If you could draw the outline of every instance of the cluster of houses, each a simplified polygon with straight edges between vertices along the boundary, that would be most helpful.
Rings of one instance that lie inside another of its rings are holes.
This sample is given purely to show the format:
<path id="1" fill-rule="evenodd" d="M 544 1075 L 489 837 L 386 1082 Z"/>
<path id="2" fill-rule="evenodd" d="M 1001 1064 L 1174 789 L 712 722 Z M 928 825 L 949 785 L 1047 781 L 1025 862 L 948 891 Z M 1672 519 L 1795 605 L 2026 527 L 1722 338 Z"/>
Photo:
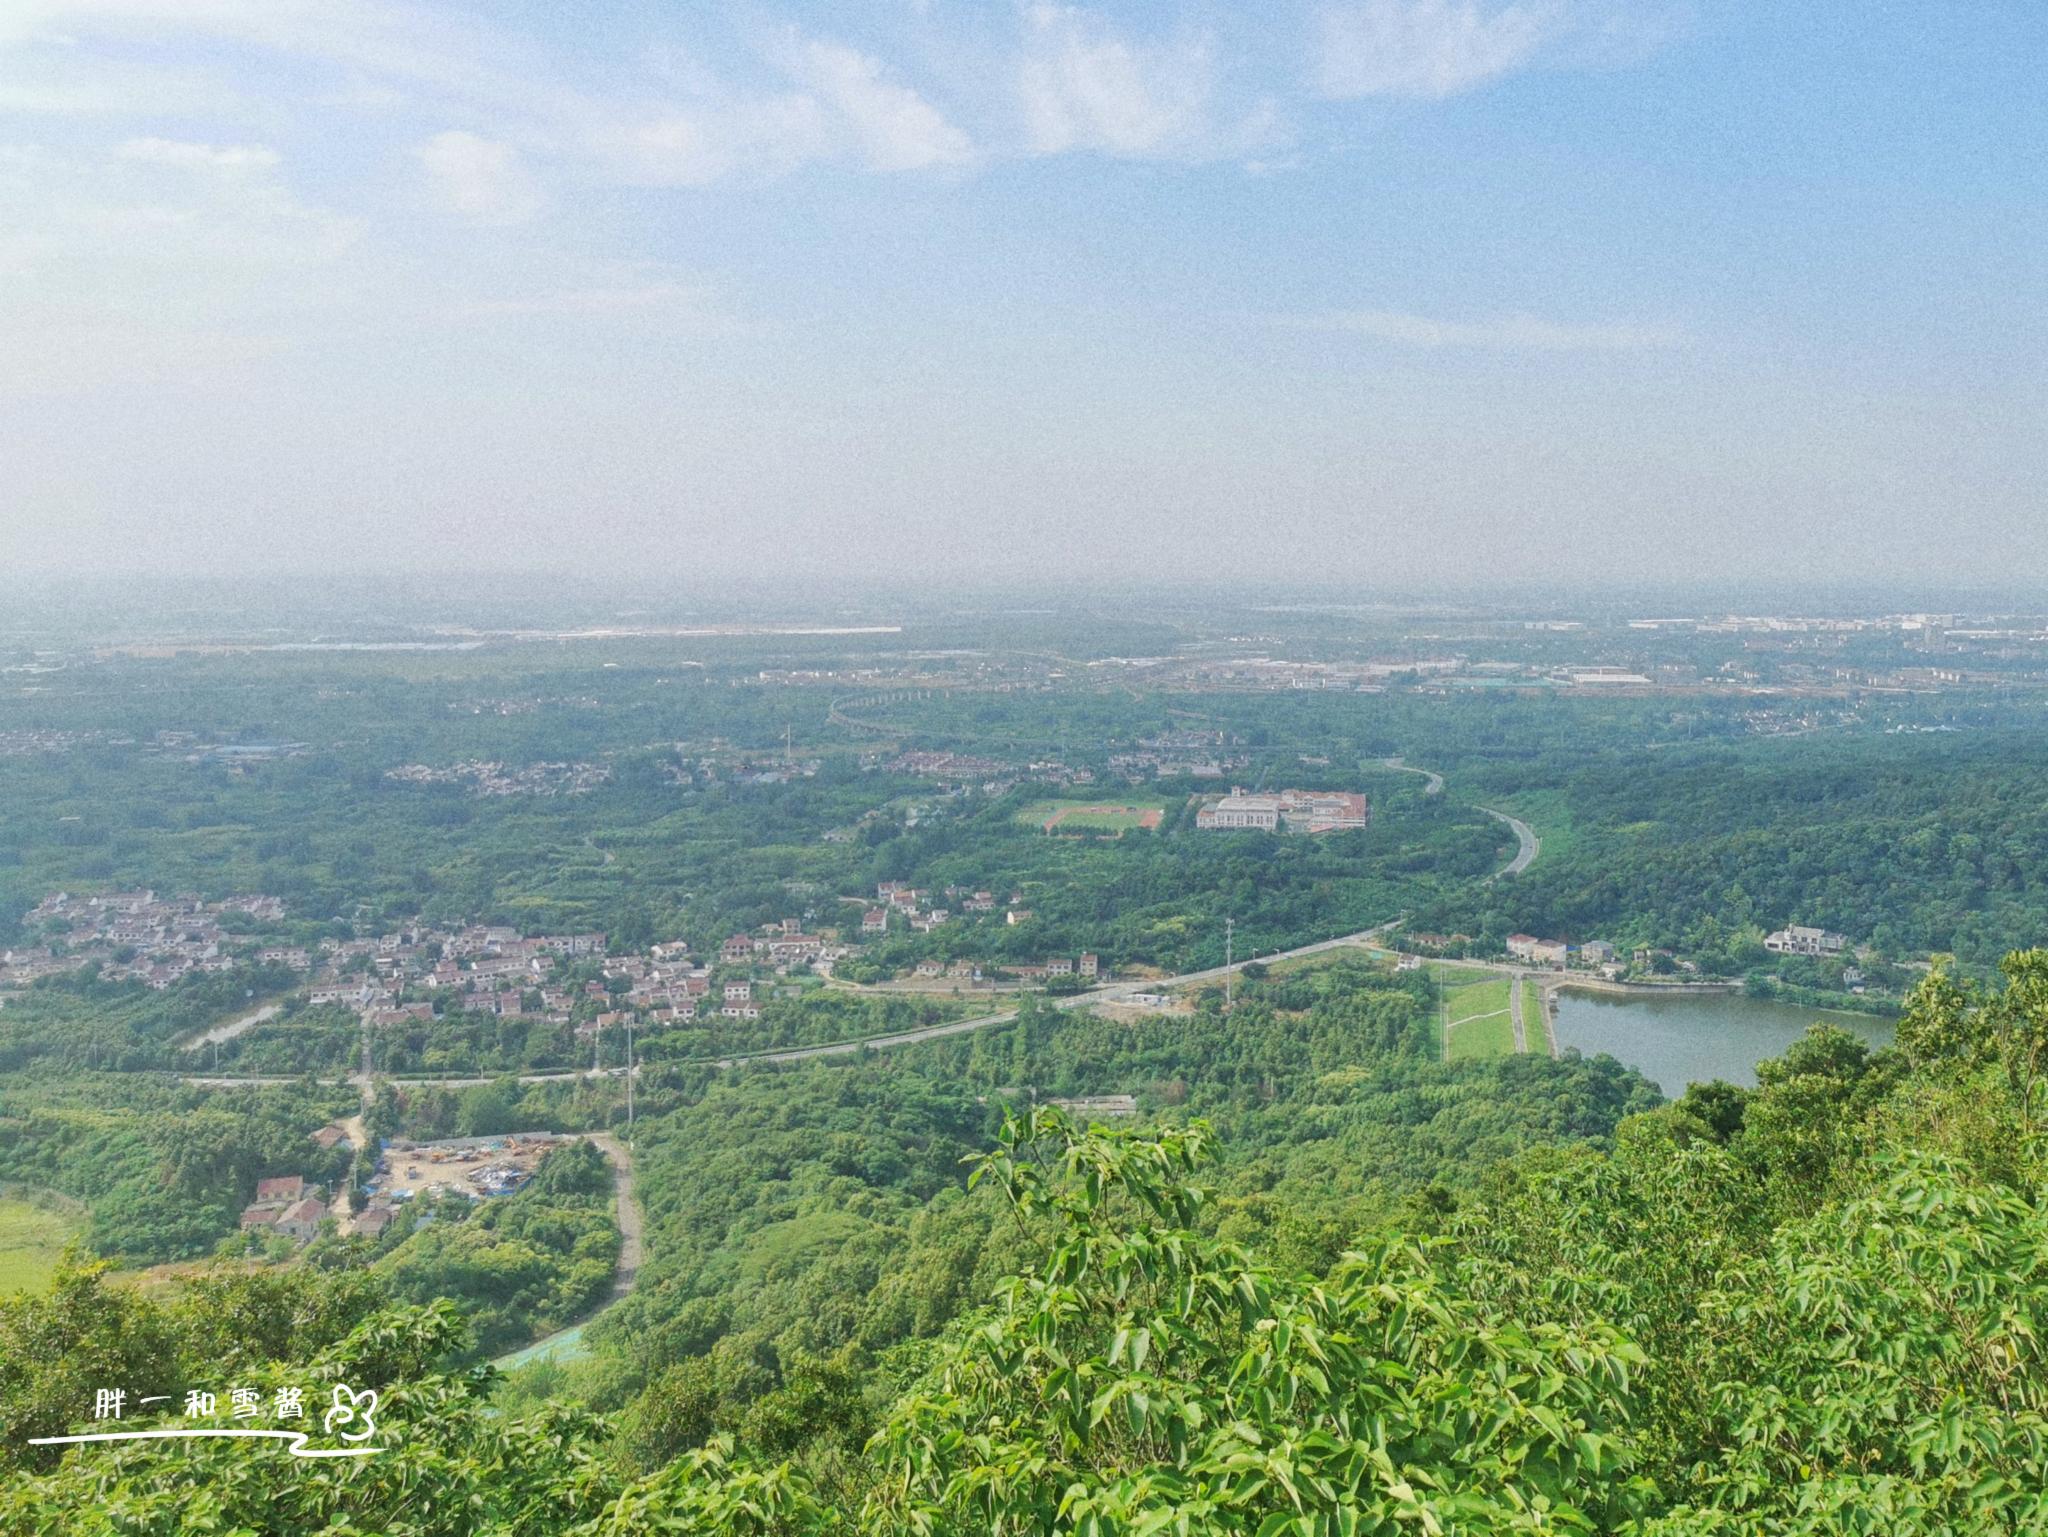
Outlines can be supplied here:
<path id="1" fill-rule="evenodd" d="M 1105 978 L 1108 973 L 1094 953 L 1084 953 L 1076 957 L 1056 957 L 1040 962 L 1016 962 L 986 963 L 967 960 L 943 961 L 932 957 L 918 961 L 912 974 L 921 979 L 948 979 L 980 983 L 992 979 L 990 973 L 997 971 L 1019 980 L 1038 981 L 1072 977 L 1093 981 Z"/>
<path id="2" fill-rule="evenodd" d="M 371 1238 L 379 1237 L 397 1214 L 389 1203 L 375 1198 L 351 1220 L 345 1203 L 338 1199 L 331 1207 L 324 1201 L 322 1188 L 296 1175 L 266 1177 L 259 1180 L 251 1203 L 242 1210 L 239 1226 L 243 1232 L 273 1233 L 303 1244 L 318 1236 L 324 1220 L 332 1217 L 340 1229 Z M 312 1134 L 310 1139 L 325 1152 L 348 1139 L 348 1132 L 339 1124 L 329 1123 Z"/>
<path id="3" fill-rule="evenodd" d="M 1236 740 L 1224 731 L 1193 730 L 1163 733 L 1136 742 L 1131 750 L 1109 755 L 1108 769 L 1135 784 L 1149 778 L 1222 779 L 1226 773 L 1242 770 L 1249 765 L 1248 755 L 1227 751 Z"/>
<path id="4" fill-rule="evenodd" d="M 860 919 L 816 934 L 792 917 L 729 936 L 711 957 L 697 958 L 683 941 L 654 944 L 642 953 L 613 953 L 603 932 L 526 935 L 509 925 L 408 926 L 383 934 L 300 945 L 269 943 L 222 927 L 229 913 L 252 920 L 235 928 L 275 926 L 286 916 L 282 900 L 264 895 L 208 904 L 193 896 L 163 899 L 148 891 L 50 897 L 28 916 L 47 937 L 35 947 L 0 954 L 0 986 L 99 961 L 108 976 L 139 978 L 161 988 L 191 971 L 227 971 L 254 960 L 304 975 L 308 1005 L 347 1007 L 374 1029 L 434 1018 L 445 1010 L 571 1026 L 584 1038 L 613 1026 L 660 1027 L 715 1017 L 752 1021 L 762 1014 L 762 972 L 786 975 L 812 967 L 827 974 L 863 940 L 880 940 L 899 930 L 924 935 L 958 918 L 1001 915 L 1013 927 L 1032 918 L 1020 895 L 951 884 L 940 891 L 887 880 L 877 885 L 872 906 L 859 897 Z M 1024 979 L 1100 975 L 1094 955 L 1003 966 Z M 982 981 L 988 968 L 973 963 L 927 961 L 917 973 Z"/>
<path id="5" fill-rule="evenodd" d="M 286 908 L 280 898 L 258 895 L 209 904 L 194 896 L 160 897 L 152 890 L 138 890 L 78 896 L 60 892 L 45 899 L 25 916 L 24 927 L 43 936 L 40 942 L 0 952 L 0 986 L 24 986 L 40 978 L 97 964 L 106 978 L 139 981 L 163 990 L 187 975 L 229 971 L 241 962 L 236 950 L 245 942 L 225 925 L 233 914 L 260 926 L 282 920 Z"/>
<path id="6" fill-rule="evenodd" d="M 1507 937 L 1506 948 L 1509 955 L 1536 965 L 1563 968 L 1574 963 L 1593 968 L 1619 970 L 1618 952 L 1612 944 L 1603 940 L 1591 940 L 1575 947 L 1562 940 L 1543 939 L 1518 932 Z"/>
<path id="7" fill-rule="evenodd" d="M 691 1022 L 703 1016 L 758 1019 L 761 1006 L 753 980 L 728 978 L 715 984 L 712 964 L 697 960 L 683 941 L 655 944 L 643 953 L 610 953 L 604 933 L 522 936 L 511 926 L 473 926 L 448 934 L 419 930 L 333 945 L 322 957 L 321 973 L 307 992 L 311 1004 L 339 1003 L 356 1009 L 372 1027 L 434 1017 L 436 1001 L 454 994 L 462 1011 L 566 1025 L 580 1016 L 576 1032 L 584 1037 L 617 1025 L 657 1026 Z M 716 962 L 723 966 L 770 966 L 784 973 L 816 960 L 836 958 L 846 952 L 788 918 L 752 934 L 734 934 L 721 946 Z M 559 965 L 569 959 L 597 961 L 598 974 L 575 988 L 555 980 Z"/>
<path id="8" fill-rule="evenodd" d="M 276 958 L 312 972 L 306 996 L 312 1005 L 339 1004 L 353 1009 L 375 1026 L 434 1016 L 434 1002 L 417 994 L 458 992 L 465 1010 L 507 1017 L 556 1013 L 565 1021 L 574 999 L 568 990 L 551 985 L 550 979 L 560 960 L 605 955 L 607 941 L 601 932 L 527 937 L 511 926 L 471 925 L 453 931 L 414 927 L 374 937 L 324 941 L 316 956 L 280 950 Z M 539 1010 L 529 1007 L 529 994 L 538 994 Z"/>
<path id="9" fill-rule="evenodd" d="M 863 758 L 863 766 L 933 780 L 948 785 L 977 787 L 990 794 L 1003 794 L 1025 779 L 1059 785 L 1090 784 L 1095 778 L 1093 770 L 1050 759 L 1032 761 L 1020 770 L 1016 765 L 977 755 L 938 751 L 908 751 L 886 760 Z"/>
<path id="10" fill-rule="evenodd" d="M 295 1174 L 260 1178 L 252 1201 L 241 1212 L 239 1225 L 242 1232 L 282 1236 L 298 1244 L 312 1241 L 330 1218 L 339 1232 L 376 1240 L 398 1216 L 398 1207 L 424 1191 L 465 1189 L 486 1197 L 512 1193 L 528 1180 L 542 1155 L 562 1138 L 541 1134 L 507 1139 L 469 1139 L 421 1147 L 405 1142 L 391 1143 L 379 1157 L 367 1183 L 368 1204 L 351 1218 L 346 1202 L 338 1198 L 329 1206 L 323 1188 Z M 347 1139 L 346 1129 L 332 1122 L 310 1138 L 325 1151 Z M 421 1169 L 425 1162 L 461 1165 L 450 1180 L 435 1177 L 442 1171 Z M 403 1159 L 407 1179 L 393 1179 L 392 1158 Z"/>
<path id="11" fill-rule="evenodd" d="M 984 784 L 1000 781 L 1005 774 L 1014 776 L 1014 767 L 1001 761 L 975 755 L 948 752 L 910 751 L 901 754 L 881 765 L 887 772 L 937 780 L 943 783 Z"/>
<path id="12" fill-rule="evenodd" d="M 586 794 L 612 779 L 612 770 L 607 764 L 588 762 L 545 762 L 513 766 L 494 761 L 468 760 L 448 765 L 407 764 L 386 771 L 385 778 L 399 783 L 464 785 L 477 797 L 492 797 L 522 795 L 549 796 Z"/>
<path id="13" fill-rule="evenodd" d="M 308 1184 L 300 1175 L 265 1177 L 257 1182 L 254 1200 L 241 1212 L 240 1227 L 243 1232 L 276 1233 L 302 1243 L 317 1237 L 322 1223 L 330 1214 L 319 1186 Z"/>
<path id="14" fill-rule="evenodd" d="M 1575 963 L 1617 975 L 1622 969 L 1615 946 L 1597 939 L 1575 946 L 1561 940 L 1545 939 L 1519 933 L 1508 936 L 1505 946 L 1510 956 L 1536 965 L 1562 968 Z M 1851 943 L 1845 936 L 1815 927 L 1792 926 L 1765 936 L 1764 947 L 1773 954 L 1825 958 L 1840 956 Z M 1669 952 L 1640 947 L 1632 953 L 1631 962 L 1637 969 L 1651 967 L 1660 955 L 1674 960 L 1676 970 L 1695 971 L 1694 963 L 1671 957 Z M 1852 968 L 1844 976 L 1852 990 L 1860 990 L 1862 976 Z M 1443 936 L 1410 936 L 1418 942 Z"/>
<path id="15" fill-rule="evenodd" d="M 1235 786 L 1228 795 L 1199 809 L 1195 820 L 1198 830 L 1281 830 L 1317 834 L 1363 828 L 1369 823 L 1369 802 L 1364 794 L 1286 789 L 1270 794 L 1255 794 Z"/>
<path id="16" fill-rule="evenodd" d="M 948 885 L 942 893 L 947 905 L 935 905 L 933 891 L 892 880 L 877 884 L 875 905 L 864 908 L 859 930 L 863 939 L 883 938 L 898 924 L 918 933 L 928 933 L 952 920 L 956 913 L 978 916 L 1004 911 L 1007 923 L 1013 927 L 1031 918 L 1031 910 L 1022 906 L 1021 894 L 1013 893 L 1002 903 L 991 890 Z"/>
<path id="17" fill-rule="evenodd" d="M 1041 980 L 1071 976 L 1093 979 L 1106 975 L 1094 953 L 1037 962 L 985 962 L 928 958 L 917 963 L 912 974 L 921 980 L 946 979 L 976 983 L 990 982 L 993 971 L 1021 980 Z M 864 909 L 859 931 L 864 939 L 882 939 L 898 924 L 918 933 L 927 933 L 953 920 L 954 906 L 931 906 L 933 892 L 902 882 L 888 881 L 877 885 L 877 905 Z M 1002 912 L 1006 926 L 1016 927 L 1032 920 L 1033 910 L 1023 904 L 1022 894 L 1014 891 L 1002 901 L 990 890 L 948 885 L 942 895 L 964 915 L 983 916 Z"/>

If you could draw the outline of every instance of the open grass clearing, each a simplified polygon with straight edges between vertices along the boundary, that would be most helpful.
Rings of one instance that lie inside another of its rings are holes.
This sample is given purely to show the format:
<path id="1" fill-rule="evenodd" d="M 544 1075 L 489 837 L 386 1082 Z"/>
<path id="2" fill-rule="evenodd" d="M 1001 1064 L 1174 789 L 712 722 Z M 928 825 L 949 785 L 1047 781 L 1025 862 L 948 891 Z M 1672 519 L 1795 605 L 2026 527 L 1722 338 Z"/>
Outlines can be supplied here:
<path id="1" fill-rule="evenodd" d="M 1511 1016 L 1504 1010 L 1496 1014 L 1472 1017 L 1453 1025 L 1448 1033 L 1446 1045 L 1447 1057 L 1452 1060 L 1513 1055 L 1514 1045 Z"/>
<path id="2" fill-rule="evenodd" d="M 1442 1015 L 1447 1059 L 1509 1055 L 1514 1051 L 1510 992 L 1514 982 L 1504 976 L 1447 988 L 1443 995 Z"/>
<path id="3" fill-rule="evenodd" d="M 47 1285 L 65 1246 L 78 1235 L 78 1222 L 51 1204 L 12 1196 L 0 1197 L 0 1296 L 20 1290 L 38 1291 Z"/>
<path id="4" fill-rule="evenodd" d="M 1511 980 L 1505 976 L 1446 988 L 1444 995 L 1445 1022 L 1453 1028 L 1468 1018 L 1507 1011 L 1510 1007 Z"/>

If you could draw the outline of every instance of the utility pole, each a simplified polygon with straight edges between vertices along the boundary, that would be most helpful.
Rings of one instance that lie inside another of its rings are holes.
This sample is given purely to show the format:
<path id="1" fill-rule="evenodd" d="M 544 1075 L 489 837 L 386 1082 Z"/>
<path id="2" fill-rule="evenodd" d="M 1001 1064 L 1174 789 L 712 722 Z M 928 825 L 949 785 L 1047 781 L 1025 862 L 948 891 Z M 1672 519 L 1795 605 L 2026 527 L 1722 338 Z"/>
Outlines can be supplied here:
<path id="1" fill-rule="evenodd" d="M 1232 1008 L 1234 993 L 1233 987 L 1234 975 L 1233 964 L 1234 944 L 1234 917 L 1226 917 L 1226 1013 Z"/>
<path id="2" fill-rule="evenodd" d="M 631 1147 L 634 1116 L 634 1081 L 633 1036 L 632 1024 L 630 1019 L 626 1027 L 627 1031 L 626 1082 L 628 1098 L 628 1131 L 627 1144 Z"/>

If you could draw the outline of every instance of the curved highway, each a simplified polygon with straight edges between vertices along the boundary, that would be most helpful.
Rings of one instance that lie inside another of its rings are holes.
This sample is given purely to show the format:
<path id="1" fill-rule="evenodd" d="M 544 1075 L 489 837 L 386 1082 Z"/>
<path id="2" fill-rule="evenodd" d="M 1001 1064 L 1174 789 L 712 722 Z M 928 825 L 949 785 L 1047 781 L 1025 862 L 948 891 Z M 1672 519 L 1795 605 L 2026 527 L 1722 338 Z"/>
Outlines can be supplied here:
<path id="1" fill-rule="evenodd" d="M 1528 868 L 1540 850 L 1540 839 L 1526 822 L 1507 813 L 1486 807 L 1475 807 L 1480 811 L 1508 825 L 1516 834 L 1518 841 L 1518 852 L 1510 862 L 1488 879 L 1496 880 L 1504 876 L 1518 875 Z"/>

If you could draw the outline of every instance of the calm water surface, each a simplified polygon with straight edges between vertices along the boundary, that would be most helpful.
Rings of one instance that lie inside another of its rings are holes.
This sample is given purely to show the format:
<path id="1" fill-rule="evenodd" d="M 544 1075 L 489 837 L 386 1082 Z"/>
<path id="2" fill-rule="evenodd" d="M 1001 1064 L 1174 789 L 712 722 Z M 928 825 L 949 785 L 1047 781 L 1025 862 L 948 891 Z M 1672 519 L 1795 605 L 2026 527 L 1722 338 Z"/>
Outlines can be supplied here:
<path id="1" fill-rule="evenodd" d="M 1718 1078 L 1745 1086 L 1755 1084 L 1754 1063 L 1779 1054 L 1819 1019 L 1857 1034 L 1874 1048 L 1892 1043 L 1895 1022 L 1889 1018 L 1814 1009 L 1732 995 L 1698 995 L 1670 998 L 1616 998 L 1566 991 L 1559 994 L 1556 1030 L 1559 1047 L 1575 1047 L 1588 1057 L 1604 1052 L 1639 1070 L 1672 1098 L 1682 1094 L 1688 1084 Z"/>

